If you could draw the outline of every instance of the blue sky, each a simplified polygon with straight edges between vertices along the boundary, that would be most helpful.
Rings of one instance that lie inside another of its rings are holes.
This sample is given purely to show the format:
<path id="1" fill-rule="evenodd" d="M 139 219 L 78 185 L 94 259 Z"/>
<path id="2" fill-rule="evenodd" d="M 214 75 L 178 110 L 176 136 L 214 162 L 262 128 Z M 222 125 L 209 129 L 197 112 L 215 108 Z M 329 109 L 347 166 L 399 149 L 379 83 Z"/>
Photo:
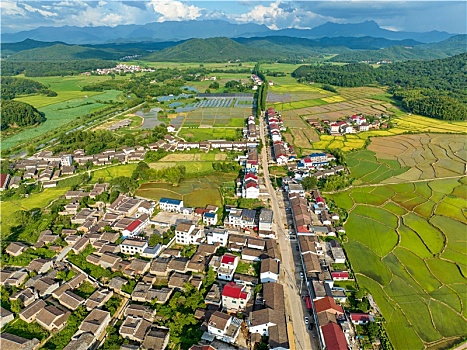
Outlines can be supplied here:
<path id="1" fill-rule="evenodd" d="M 115 26 L 121 24 L 143 24 L 151 22 L 214 19 L 223 19 L 233 23 L 253 23 L 267 25 L 270 29 L 295 28 L 311 28 L 329 21 L 339 23 L 354 23 L 372 19 L 381 26 L 388 29 L 420 32 L 434 30 L 446 31 L 454 33 L 467 33 L 467 1 L 384 1 L 380 0 L 368 1 L 355 0 L 349 1 L 287 1 L 283 0 L 267 1 L 252 1 L 248 0 L 232 1 L 182 1 L 178 0 L 118 1 L 105 0 L 97 1 L 78 0 L 14 1 L 2 0 L 0 4 L 1 10 L 1 27 L 3 32 L 14 32 L 36 28 L 42 26 L 61 26 L 65 25 L 84 26 Z"/>

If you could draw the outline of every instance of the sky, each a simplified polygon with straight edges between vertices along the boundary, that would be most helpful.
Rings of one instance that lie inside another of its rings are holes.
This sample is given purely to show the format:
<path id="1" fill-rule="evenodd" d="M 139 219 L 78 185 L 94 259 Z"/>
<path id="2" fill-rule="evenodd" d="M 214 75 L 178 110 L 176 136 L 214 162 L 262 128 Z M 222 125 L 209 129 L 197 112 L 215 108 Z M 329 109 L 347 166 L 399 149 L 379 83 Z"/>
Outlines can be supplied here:
<path id="1" fill-rule="evenodd" d="M 467 33 L 467 1 L 385 1 L 381 0 L 365 1 L 360 0 L 342 1 L 288 1 L 284 0 L 264 1 L 252 1 L 248 0 L 230 1 L 219 0 L 213 1 L 147 0 L 114 1 L 108 0 L 95 1 L 77 0 L 14 1 L 2 0 L 0 4 L 1 14 L 1 32 L 15 32 L 32 29 L 42 26 L 114 26 L 122 24 L 143 24 L 153 22 L 220 19 L 235 23 L 250 23 L 263 24 L 272 29 L 295 28 L 312 28 L 327 22 L 344 23 L 356 23 L 374 19 L 381 27 L 391 30 L 422 32 L 434 30 L 445 31 L 452 33 Z"/>

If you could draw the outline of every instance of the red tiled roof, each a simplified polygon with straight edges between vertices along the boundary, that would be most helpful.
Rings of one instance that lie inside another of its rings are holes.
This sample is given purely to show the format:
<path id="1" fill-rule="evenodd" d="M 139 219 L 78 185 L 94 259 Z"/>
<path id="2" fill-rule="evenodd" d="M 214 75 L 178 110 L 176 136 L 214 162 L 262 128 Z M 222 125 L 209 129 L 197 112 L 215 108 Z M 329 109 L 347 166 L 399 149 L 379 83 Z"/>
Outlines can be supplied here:
<path id="1" fill-rule="evenodd" d="M 356 322 L 360 321 L 364 322 L 368 322 L 370 321 L 370 317 L 368 314 L 364 313 L 350 313 L 351 320 Z"/>
<path id="2" fill-rule="evenodd" d="M 245 180 L 250 179 L 250 178 L 253 179 L 258 180 L 258 176 L 255 175 L 251 173 L 249 173 L 245 176 Z"/>
<path id="3" fill-rule="evenodd" d="M 221 263 L 228 264 L 234 264 L 236 257 L 232 255 L 228 254 L 227 254 L 223 255 L 223 256 L 221 260 Z"/>
<path id="4" fill-rule="evenodd" d="M 298 226 L 297 228 L 297 232 L 305 233 L 306 232 L 310 232 L 307 227 L 308 226 Z"/>
<path id="5" fill-rule="evenodd" d="M 10 174 L 0 174 L 0 187 L 3 188 L 7 179 L 8 179 L 9 175 Z"/>
<path id="6" fill-rule="evenodd" d="M 325 203 L 325 200 L 321 197 L 316 197 L 315 201 L 318 203 Z"/>
<path id="7" fill-rule="evenodd" d="M 335 323 L 329 323 L 322 327 L 322 331 L 326 348 L 328 350 L 348 350 L 347 342 L 346 341 L 345 336 L 341 328 Z"/>
<path id="8" fill-rule="evenodd" d="M 142 222 L 139 220 L 134 220 L 133 222 L 128 225 L 125 229 L 126 230 L 130 232 L 133 232 L 137 227 L 141 225 Z"/>
<path id="9" fill-rule="evenodd" d="M 222 293 L 222 296 L 224 296 L 239 299 L 246 299 L 248 294 L 242 291 L 243 287 L 233 282 L 230 282 L 224 286 Z"/>
<path id="10" fill-rule="evenodd" d="M 246 184 L 246 188 L 250 188 L 252 187 L 257 188 L 258 186 L 257 184 L 253 182 L 250 182 Z"/>
<path id="11" fill-rule="evenodd" d="M 332 272 L 331 274 L 333 278 L 347 278 L 349 277 L 349 273 L 346 271 L 343 271 L 339 272 Z"/>
<path id="12" fill-rule="evenodd" d="M 335 303 L 335 300 L 331 297 L 327 296 L 323 298 L 315 301 L 315 307 L 316 313 L 318 313 L 329 310 L 333 310 L 337 313 L 343 314 L 343 308 Z"/>

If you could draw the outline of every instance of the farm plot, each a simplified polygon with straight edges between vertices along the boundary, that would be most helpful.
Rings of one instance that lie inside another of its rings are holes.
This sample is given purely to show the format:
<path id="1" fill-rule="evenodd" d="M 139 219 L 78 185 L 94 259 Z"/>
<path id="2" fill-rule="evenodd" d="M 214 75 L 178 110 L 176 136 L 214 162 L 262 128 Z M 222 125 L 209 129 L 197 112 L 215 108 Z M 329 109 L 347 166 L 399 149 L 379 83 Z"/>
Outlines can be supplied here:
<path id="1" fill-rule="evenodd" d="M 448 210 L 433 211 L 433 209 L 445 202 L 454 207 L 465 206 L 465 199 L 455 194 L 467 192 L 467 186 L 462 179 L 442 179 L 424 182 L 395 184 L 375 187 L 364 186 L 328 196 L 339 206 L 349 211 L 349 218 L 344 225 L 348 240 L 344 245 L 360 286 L 368 289 L 373 295 L 386 321 L 385 326 L 391 342 L 395 348 L 423 349 L 434 344 L 455 344 L 465 336 L 467 307 L 464 288 L 458 287 L 467 285 L 467 266 L 465 262 L 467 258 L 467 221 L 465 217 L 457 217 Z M 361 151 L 357 156 L 349 157 L 349 163 L 370 162 L 377 160 L 374 153 L 370 151 Z M 445 327 L 453 321 L 461 324 L 455 327 Z M 407 342 L 408 330 L 411 334 L 410 347 Z M 402 330 L 402 324 L 409 329 Z M 378 201 L 378 196 L 385 200 Z"/>
<path id="2" fill-rule="evenodd" d="M 233 182 L 236 177 L 236 174 L 225 174 L 217 174 L 204 177 L 185 179 L 181 182 L 179 186 L 174 187 L 166 183 L 147 183 L 142 185 L 136 192 L 137 195 L 158 201 L 162 197 L 168 197 L 180 199 L 183 199 L 186 206 L 195 207 L 204 207 L 209 204 L 218 206 L 222 206 L 223 199 L 219 189 L 226 183 L 232 182 L 231 186 L 235 186 Z"/>
<path id="3" fill-rule="evenodd" d="M 187 141 L 192 142 L 197 142 L 209 140 L 220 140 L 220 139 L 233 141 L 241 139 L 241 129 L 233 128 L 222 128 L 182 128 L 178 135 L 183 138 Z"/>
<path id="4" fill-rule="evenodd" d="M 213 107 L 207 108 L 199 108 L 195 110 L 186 112 L 182 126 L 183 128 L 196 127 L 243 127 L 245 124 L 245 119 L 252 114 L 251 108 L 245 108 Z"/>
<path id="5" fill-rule="evenodd" d="M 408 180 L 412 180 L 463 175 L 465 170 L 465 162 L 467 142 L 465 136 L 459 135 L 416 134 L 418 135 L 401 135 L 390 137 L 374 138 L 367 149 L 374 152 L 379 161 L 386 159 L 396 160 L 403 166 L 411 167 L 410 173 L 405 176 L 395 175 L 385 182 L 402 182 Z"/>

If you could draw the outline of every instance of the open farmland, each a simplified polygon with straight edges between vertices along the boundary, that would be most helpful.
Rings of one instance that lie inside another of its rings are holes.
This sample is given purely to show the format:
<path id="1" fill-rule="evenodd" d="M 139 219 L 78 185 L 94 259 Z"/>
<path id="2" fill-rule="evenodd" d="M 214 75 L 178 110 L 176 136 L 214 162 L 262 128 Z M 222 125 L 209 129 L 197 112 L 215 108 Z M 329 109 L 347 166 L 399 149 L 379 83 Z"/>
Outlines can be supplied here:
<path id="1" fill-rule="evenodd" d="M 344 245 L 360 286 L 368 289 L 375 299 L 385 319 L 385 328 L 395 349 L 443 348 L 447 344 L 454 344 L 464 338 L 467 325 L 467 300 L 466 296 L 467 270 L 467 214 L 465 206 L 465 195 L 467 188 L 464 178 L 445 179 L 407 183 L 360 187 L 330 195 L 337 205 L 349 211 L 349 217 L 345 224 L 347 241 Z M 376 158 L 372 151 L 355 152 L 356 157 L 349 157 L 349 163 L 354 160 L 367 163 L 354 168 L 354 175 L 365 178 L 363 171 L 365 167 L 374 172 L 385 163 L 378 163 L 370 169 L 372 163 Z"/>
<path id="2" fill-rule="evenodd" d="M 98 94 L 91 97 L 82 97 L 47 105 L 39 109 L 40 111 L 45 113 L 46 121 L 36 127 L 26 129 L 6 139 L 2 140 L 2 149 L 8 149 L 16 145 L 37 137 L 47 132 L 58 128 L 80 117 L 108 106 L 113 101 L 117 101 L 121 92 L 113 90 L 110 90 L 103 93 Z"/>
<path id="3" fill-rule="evenodd" d="M 203 177 L 191 178 L 182 180 L 179 186 L 175 186 L 165 183 L 147 183 L 142 185 L 136 192 L 137 195 L 143 197 L 155 200 L 158 200 L 162 197 L 167 197 L 179 199 L 183 199 L 186 206 L 193 207 L 204 207 L 209 204 L 218 206 L 222 206 L 223 202 L 220 190 L 225 184 L 231 187 L 234 186 L 234 181 L 237 175 L 233 173 L 231 174 L 216 174 Z"/>

